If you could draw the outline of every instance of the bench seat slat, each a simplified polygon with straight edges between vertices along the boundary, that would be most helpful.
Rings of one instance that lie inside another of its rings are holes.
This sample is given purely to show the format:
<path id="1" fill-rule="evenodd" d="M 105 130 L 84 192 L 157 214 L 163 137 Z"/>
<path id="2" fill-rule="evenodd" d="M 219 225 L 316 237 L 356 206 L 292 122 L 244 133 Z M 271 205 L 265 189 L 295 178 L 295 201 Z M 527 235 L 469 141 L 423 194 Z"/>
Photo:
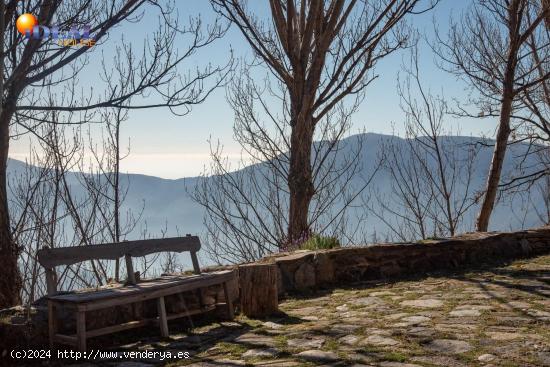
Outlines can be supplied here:
<path id="1" fill-rule="evenodd" d="M 174 294 L 222 283 L 233 279 L 235 275 L 232 270 L 226 270 L 222 271 L 205 273 L 183 277 L 177 276 L 167 276 L 133 285 L 113 288 L 107 288 L 103 289 L 71 294 L 55 295 L 47 298 L 56 303 L 73 304 L 82 310 L 90 311 L 88 310 L 98 309 L 156 298 L 167 295 Z"/>

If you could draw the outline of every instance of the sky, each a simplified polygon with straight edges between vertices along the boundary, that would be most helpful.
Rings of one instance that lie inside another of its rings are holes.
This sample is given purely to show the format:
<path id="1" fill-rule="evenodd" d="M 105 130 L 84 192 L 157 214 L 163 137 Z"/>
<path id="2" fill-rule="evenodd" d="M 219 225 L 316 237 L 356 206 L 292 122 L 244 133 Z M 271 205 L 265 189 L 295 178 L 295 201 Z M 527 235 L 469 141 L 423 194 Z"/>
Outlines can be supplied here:
<path id="1" fill-rule="evenodd" d="M 174 179 L 199 175 L 210 162 L 210 148 L 209 141 L 221 143 L 228 158 L 236 164 L 241 155 L 241 149 L 233 137 L 234 114 L 226 99 L 226 88 L 219 88 L 202 104 L 194 107 L 191 113 L 183 117 L 174 115 L 168 109 L 157 109 L 132 111 L 122 128 L 122 140 L 129 143 L 130 153 L 121 163 L 121 170 L 126 173 L 135 173 Z M 403 114 L 399 107 L 399 99 L 396 88 L 397 76 L 406 53 L 399 51 L 380 61 L 374 71 L 379 77 L 368 87 L 365 100 L 353 117 L 352 133 L 367 132 L 386 134 L 403 134 Z M 464 84 L 438 68 L 434 62 L 435 58 L 430 49 L 424 45 L 420 50 L 421 70 L 422 78 L 426 86 L 435 93 L 451 98 L 464 99 L 467 94 Z M 209 63 L 225 63 L 231 47 L 236 58 L 250 57 L 251 49 L 236 28 L 232 26 L 223 39 L 194 55 L 185 66 L 191 68 Z M 123 34 L 125 38 L 140 43 L 154 27 L 146 26 L 158 22 L 156 15 L 146 14 L 139 24 L 129 24 L 113 32 L 109 42 L 91 54 L 89 69 L 82 78 L 82 84 L 94 83 L 99 64 L 94 62 L 101 51 L 108 55 L 113 49 L 112 43 Z M 470 1 L 444 0 L 431 12 L 409 18 L 410 22 L 428 39 L 433 40 L 433 21 L 437 23 L 442 31 L 446 29 L 449 19 L 459 17 Z M 463 135 L 492 135 L 497 123 L 492 120 L 458 120 L 449 117 L 447 127 Z M 205 23 L 211 22 L 215 16 L 207 0 L 176 1 L 181 19 L 200 14 Z M 23 160 L 28 156 L 31 143 L 30 137 L 24 137 L 11 142 L 10 157 Z M 261 17 L 269 12 L 267 0 L 254 1 L 255 10 Z"/>

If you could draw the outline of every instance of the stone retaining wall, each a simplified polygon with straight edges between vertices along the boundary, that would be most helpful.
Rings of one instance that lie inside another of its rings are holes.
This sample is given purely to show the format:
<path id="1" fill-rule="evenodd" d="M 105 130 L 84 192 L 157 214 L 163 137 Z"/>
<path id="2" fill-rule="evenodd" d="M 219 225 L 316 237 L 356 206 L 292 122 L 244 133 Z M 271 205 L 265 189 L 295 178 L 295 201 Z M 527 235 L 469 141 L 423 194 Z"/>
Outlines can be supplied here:
<path id="1" fill-rule="evenodd" d="M 433 271 L 453 269 L 488 262 L 502 261 L 548 253 L 550 253 L 550 226 L 536 229 L 509 233 L 473 233 L 447 239 L 432 240 L 409 244 L 383 244 L 364 247 L 347 247 L 329 250 L 299 252 L 282 256 L 274 256 L 263 259 L 262 261 L 276 263 L 279 269 L 278 292 L 280 296 L 286 293 L 298 292 L 315 288 L 366 280 L 383 279 L 408 275 L 418 275 Z"/>
<path id="2" fill-rule="evenodd" d="M 385 279 L 409 275 L 421 275 L 433 271 L 453 269 L 483 263 L 507 260 L 550 253 L 550 227 L 510 233 L 474 233 L 448 239 L 433 240 L 410 244 L 384 244 L 361 247 L 346 247 L 338 249 L 317 251 L 301 251 L 289 254 L 280 254 L 262 259 L 261 262 L 275 263 L 278 268 L 278 296 L 339 284 L 343 285 L 358 281 Z M 14 312 L 13 323 L 9 322 L 10 317 L 0 315 L 3 320 L 0 326 L 0 339 L 5 339 L 7 335 L 12 335 L 10 339 L 20 345 L 47 345 L 47 314 L 44 302 L 37 302 L 33 316 L 29 323 L 24 323 L 23 312 Z M 130 306 L 118 307 L 99 311 L 87 318 L 89 329 L 97 328 L 132 319 L 156 315 L 156 305 L 153 301 Z M 197 308 L 199 303 L 196 292 L 187 292 L 166 298 L 166 306 L 169 312 L 176 312 Z M 213 286 L 205 290 L 206 304 L 216 304 L 224 301 L 221 287 Z M 74 314 L 61 310 L 59 316 L 62 329 L 70 330 L 74 328 Z M 230 296 L 238 306 L 239 285 L 236 281 L 229 285 Z M 217 311 L 225 313 L 225 307 L 220 307 Z"/>

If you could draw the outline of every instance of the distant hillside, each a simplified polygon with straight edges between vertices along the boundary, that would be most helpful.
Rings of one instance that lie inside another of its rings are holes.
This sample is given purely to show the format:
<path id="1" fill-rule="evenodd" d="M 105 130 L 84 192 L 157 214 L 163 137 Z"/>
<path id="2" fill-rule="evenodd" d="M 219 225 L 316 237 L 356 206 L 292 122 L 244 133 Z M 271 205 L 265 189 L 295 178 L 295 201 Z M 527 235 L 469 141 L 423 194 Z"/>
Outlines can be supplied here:
<path id="1" fill-rule="evenodd" d="M 174 180 L 135 174 L 124 174 L 121 182 L 129 184 L 129 191 L 122 210 L 130 209 L 137 213 L 144 207 L 141 223 L 147 225 L 148 231 L 152 234 L 157 234 L 166 227 L 168 236 L 187 233 L 200 234 L 203 230 L 203 208 L 192 201 L 185 188 L 191 189 L 196 185 L 197 179 L 193 177 Z M 406 144 L 404 140 L 398 137 L 374 134 L 369 133 L 364 136 L 351 136 L 344 141 L 344 149 L 337 154 L 346 154 L 357 144 L 360 138 L 365 138 L 361 154 L 365 162 L 364 175 L 368 176 L 372 171 L 382 143 L 391 140 L 398 144 Z M 513 215 L 511 208 L 520 204 L 518 202 L 501 204 L 497 207 L 491 223 L 491 230 L 500 230 L 519 229 L 522 225 L 521 220 Z M 474 180 L 474 190 L 482 188 L 490 162 L 492 152 L 491 148 L 483 148 L 476 162 L 477 175 Z M 510 148 L 505 164 L 504 173 L 508 174 L 514 166 L 515 157 L 520 156 L 528 145 L 515 145 Z M 372 182 L 372 187 L 378 188 L 383 192 L 389 193 L 390 179 L 388 173 L 380 171 Z M 376 232 L 379 238 L 384 238 L 387 229 L 377 218 L 369 218 L 366 230 L 369 234 Z M 17 174 L 22 172 L 26 167 L 25 163 L 10 158 L 8 170 L 8 175 L 13 178 Z M 479 138 L 453 136 L 443 138 L 444 143 L 458 143 L 463 144 L 474 143 Z M 535 213 L 528 213 L 523 224 L 526 227 L 541 225 Z M 478 209 L 473 207 L 465 224 L 472 224 Z M 74 178 L 70 178 L 76 192 L 83 192 Z M 246 169 L 264 169 L 261 164 Z M 139 229 L 135 230 L 133 237 L 139 237 Z"/>

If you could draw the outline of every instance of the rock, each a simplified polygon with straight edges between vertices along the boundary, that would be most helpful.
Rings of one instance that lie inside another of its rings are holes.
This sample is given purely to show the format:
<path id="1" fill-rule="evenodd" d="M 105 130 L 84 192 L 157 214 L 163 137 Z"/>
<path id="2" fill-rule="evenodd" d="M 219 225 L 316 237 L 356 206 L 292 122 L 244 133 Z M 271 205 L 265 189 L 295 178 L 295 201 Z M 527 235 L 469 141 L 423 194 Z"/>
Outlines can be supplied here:
<path id="1" fill-rule="evenodd" d="M 543 366 L 550 366 L 550 352 L 539 352 L 537 356 L 538 358 L 538 359 L 542 365 Z"/>
<path id="2" fill-rule="evenodd" d="M 477 359 L 482 362 L 489 362 L 493 361 L 496 357 L 495 355 L 489 354 L 482 354 L 484 355 L 480 355 Z"/>
<path id="3" fill-rule="evenodd" d="M 514 340 L 519 338 L 522 337 L 522 334 L 510 332 L 502 332 L 497 331 L 493 332 L 486 332 L 486 333 L 490 338 L 494 340 L 505 341 Z"/>
<path id="4" fill-rule="evenodd" d="M 344 334 L 351 334 L 361 327 L 361 325 L 341 324 L 342 325 L 337 325 L 331 328 L 330 330 L 335 333 Z"/>
<path id="5" fill-rule="evenodd" d="M 324 339 L 312 339 L 299 338 L 295 339 L 289 339 L 286 344 L 290 347 L 297 348 L 321 348 L 324 343 Z"/>
<path id="6" fill-rule="evenodd" d="M 387 362 L 382 362 L 378 365 L 381 367 L 423 367 L 417 364 L 403 363 L 399 362 L 395 362 L 385 361 Z"/>
<path id="7" fill-rule="evenodd" d="M 426 348 L 434 352 L 446 354 L 458 354 L 467 352 L 471 350 L 472 346 L 468 343 L 464 341 L 449 339 L 437 339 L 432 341 L 425 345 Z"/>
<path id="8" fill-rule="evenodd" d="M 316 273 L 315 275 L 317 284 L 323 284 L 332 283 L 334 280 L 334 264 L 333 262 L 326 253 L 319 252 L 314 255 L 314 260 Z"/>
<path id="9" fill-rule="evenodd" d="M 254 366 L 275 367 L 297 367 L 302 365 L 302 364 L 293 360 L 287 359 L 278 359 L 276 360 L 267 360 L 261 361 L 254 363 Z M 219 367 L 221 366 L 217 366 L 215 367 Z"/>
<path id="10" fill-rule="evenodd" d="M 340 312 L 345 312 L 349 311 L 349 309 L 347 305 L 348 304 L 344 304 L 342 305 L 338 306 L 337 305 L 336 310 Z"/>
<path id="11" fill-rule="evenodd" d="M 294 275 L 295 287 L 299 290 L 304 290 L 315 286 L 316 284 L 315 274 L 315 270 L 314 266 L 308 263 L 302 263 L 296 271 Z"/>
<path id="12" fill-rule="evenodd" d="M 532 316 L 534 317 L 541 318 L 550 318 L 550 312 L 543 311 L 535 309 L 529 309 L 531 310 L 527 310 L 527 313 Z"/>
<path id="13" fill-rule="evenodd" d="M 364 345 L 387 346 L 394 346 L 400 343 L 397 340 L 379 335 L 374 334 L 376 335 L 371 335 L 363 340 L 360 344 Z"/>
<path id="14" fill-rule="evenodd" d="M 374 297 L 368 296 L 370 297 L 363 297 L 355 299 L 350 302 L 354 304 L 354 305 L 365 306 L 373 306 L 384 305 L 387 303 L 378 297 Z"/>
<path id="15" fill-rule="evenodd" d="M 411 361 L 420 362 L 429 366 L 448 367 L 471 367 L 463 363 L 457 359 L 447 355 L 431 355 L 429 356 L 417 356 L 411 357 Z"/>
<path id="16" fill-rule="evenodd" d="M 433 329 L 425 327 L 414 327 L 406 331 L 407 334 L 417 337 L 428 337 L 432 336 L 435 332 Z"/>
<path id="17" fill-rule="evenodd" d="M 520 301 L 511 301 L 507 303 L 507 305 L 513 308 L 520 309 L 528 309 L 532 307 L 532 305 L 526 302 Z"/>
<path id="18" fill-rule="evenodd" d="M 342 337 L 339 339 L 338 340 L 340 343 L 348 345 L 354 345 L 359 341 L 359 337 L 355 335 L 347 335 L 343 337 Z"/>
<path id="19" fill-rule="evenodd" d="M 419 299 L 415 300 L 410 300 L 402 301 L 400 304 L 403 306 L 407 306 L 421 308 L 438 308 L 443 306 L 443 302 L 441 300 L 431 299 Z"/>
<path id="20" fill-rule="evenodd" d="M 485 305 L 462 305 L 456 307 L 455 310 L 467 310 L 465 309 L 472 310 L 481 310 L 479 311 L 486 310 L 491 310 L 495 308 L 493 306 Z"/>
<path id="21" fill-rule="evenodd" d="M 275 347 L 276 343 L 272 337 L 265 336 L 252 333 L 246 333 L 236 338 L 234 342 L 256 346 L 260 346 Z"/>
<path id="22" fill-rule="evenodd" d="M 246 359 L 257 358 L 268 358 L 275 357 L 278 353 L 277 349 L 272 348 L 269 348 L 265 349 L 252 349 L 245 352 L 242 356 L 242 358 Z"/>
<path id="23" fill-rule="evenodd" d="M 450 315 L 456 317 L 477 317 L 481 315 L 480 311 L 479 310 L 471 309 L 465 309 L 461 310 L 454 310 L 450 312 Z"/>
<path id="24" fill-rule="evenodd" d="M 395 293 L 390 291 L 380 291 L 376 292 L 373 292 L 368 295 L 376 297 L 383 296 L 391 296 L 395 295 Z"/>
<path id="25" fill-rule="evenodd" d="M 311 316 L 304 316 L 301 318 L 307 321 L 318 321 L 319 319 L 319 317 L 310 315 Z"/>
<path id="26" fill-rule="evenodd" d="M 406 324 L 410 326 L 419 324 L 427 322 L 431 320 L 429 317 L 424 316 L 420 316 L 414 315 L 416 316 L 411 316 L 405 317 L 401 319 L 402 321 L 406 322 Z"/>
<path id="27" fill-rule="evenodd" d="M 408 316 L 411 314 L 407 313 L 395 313 L 397 314 L 392 314 L 385 316 L 386 319 L 395 320 L 400 319 L 406 316 Z"/>
<path id="28" fill-rule="evenodd" d="M 263 325 L 268 328 L 273 329 L 280 329 L 284 328 L 284 325 L 283 325 L 269 321 L 268 322 L 264 322 Z"/>
<path id="29" fill-rule="evenodd" d="M 339 360 L 338 356 L 333 352 L 322 351 L 318 350 L 307 350 L 297 354 L 297 356 L 307 360 L 316 361 L 333 362 Z"/>

